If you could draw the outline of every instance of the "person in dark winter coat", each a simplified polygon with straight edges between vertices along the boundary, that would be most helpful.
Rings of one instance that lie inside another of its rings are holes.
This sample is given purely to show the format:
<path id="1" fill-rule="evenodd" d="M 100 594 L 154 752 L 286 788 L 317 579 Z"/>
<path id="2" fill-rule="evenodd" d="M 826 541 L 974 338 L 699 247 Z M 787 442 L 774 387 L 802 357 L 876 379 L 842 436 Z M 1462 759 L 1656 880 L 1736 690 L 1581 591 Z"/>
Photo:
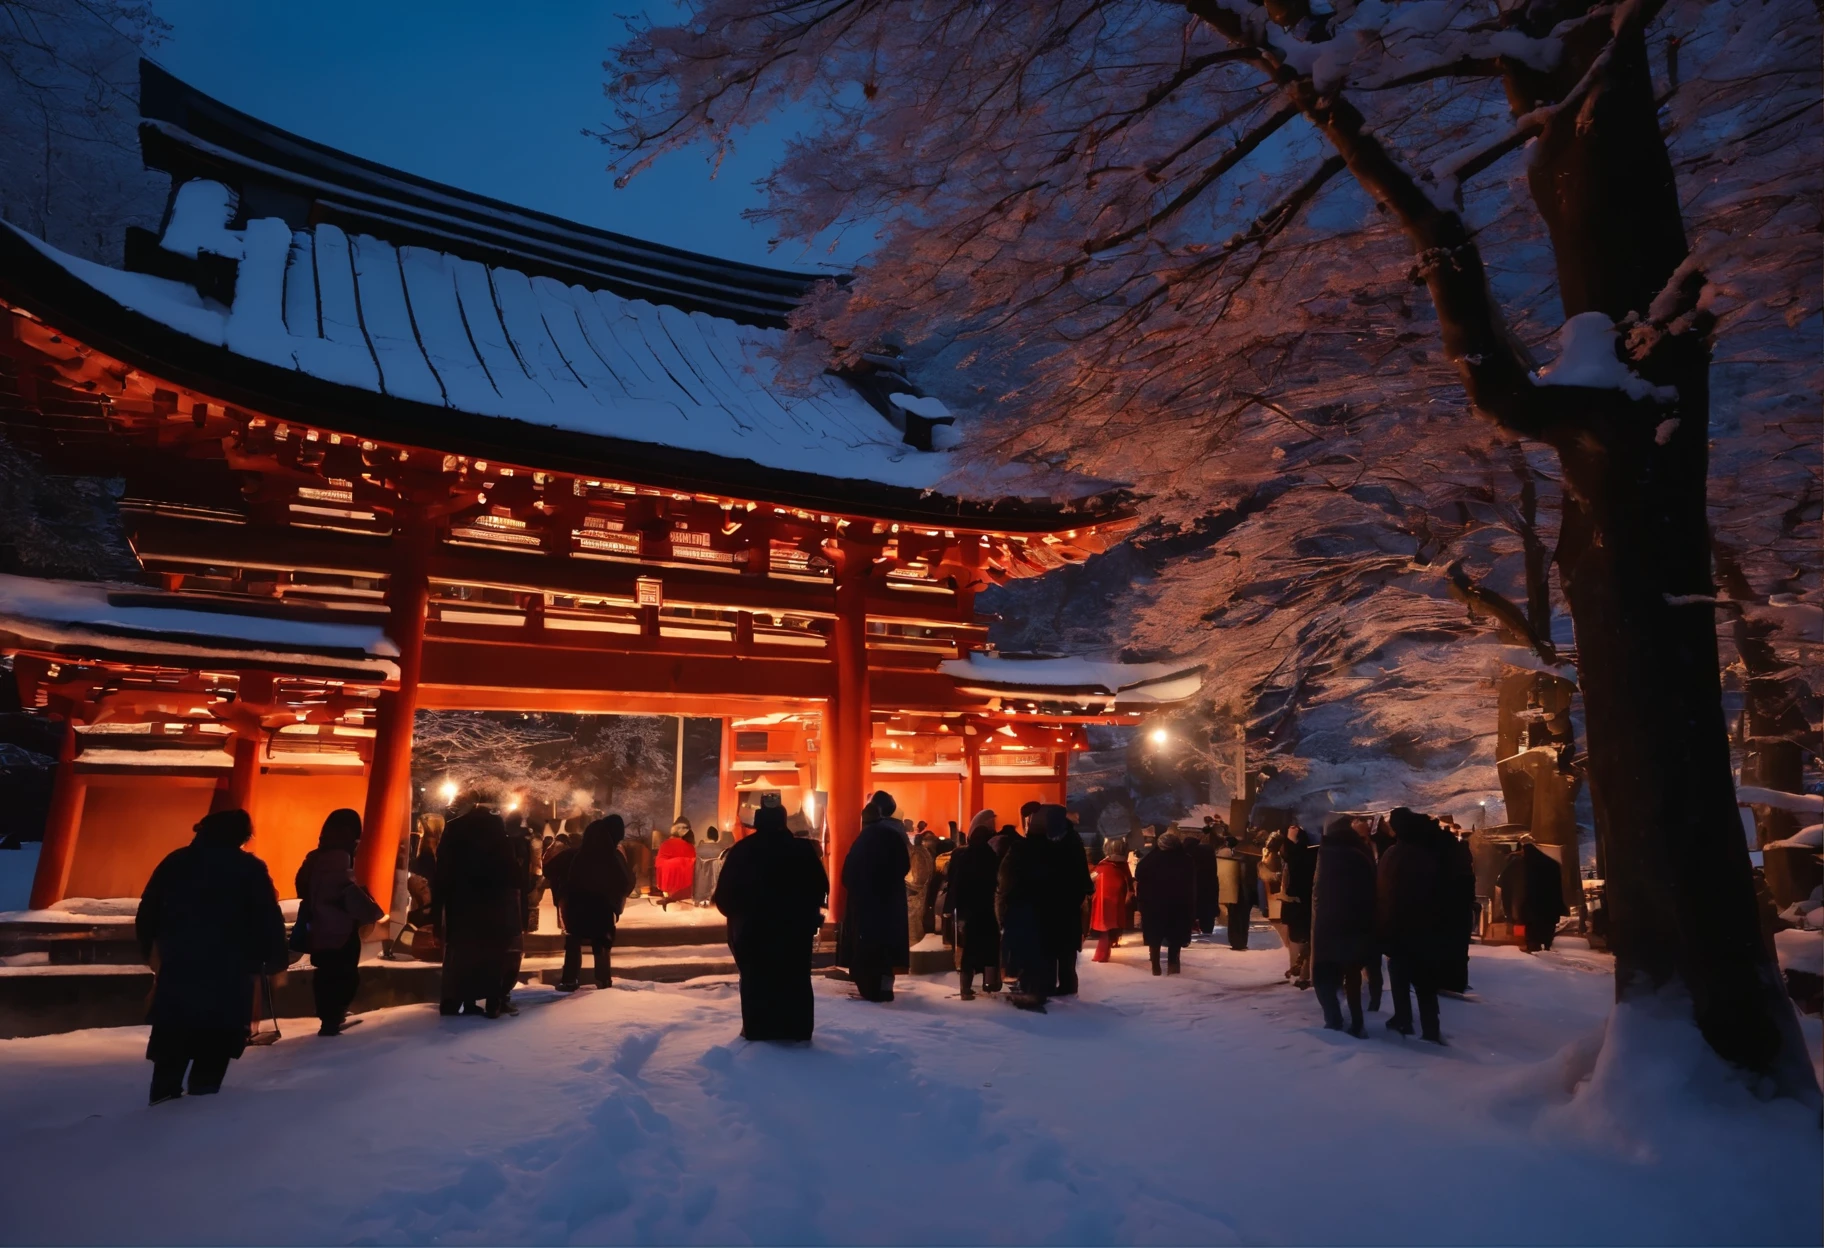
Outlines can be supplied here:
<path id="1" fill-rule="evenodd" d="M 1213 933 L 1220 909 L 1220 894 L 1216 848 L 1197 833 L 1182 834 L 1185 851 L 1192 862 L 1195 888 L 1195 927 L 1198 932 L 1208 934 Z"/>
<path id="2" fill-rule="evenodd" d="M 1438 1011 L 1438 986 L 1441 968 L 1451 955 L 1453 916 L 1442 860 L 1442 840 L 1446 834 L 1431 820 L 1404 807 L 1393 810 L 1390 820 L 1396 842 L 1383 854 L 1377 868 L 1377 940 L 1388 957 L 1394 1009 L 1387 1027 L 1403 1035 L 1412 1034 L 1412 995 L 1417 996 L 1423 1039 L 1442 1045 Z"/>
<path id="3" fill-rule="evenodd" d="M 385 917 L 385 912 L 354 878 L 353 865 L 361 830 L 360 815 L 347 808 L 331 811 L 321 830 L 318 847 L 307 855 L 297 871 L 295 886 L 300 902 L 298 923 L 314 971 L 311 983 L 321 1036 L 336 1036 L 347 1027 L 347 1012 L 358 990 L 362 927 Z"/>
<path id="4" fill-rule="evenodd" d="M 1056 983 L 1056 964 L 1046 925 L 1052 909 L 1053 854 L 1043 820 L 1029 818 L 1027 834 L 1011 840 L 999 863 L 996 882 L 995 911 L 1000 928 L 1002 962 L 1006 974 L 1019 982 L 1010 999 L 1016 1007 L 1044 1013 L 1045 1003 Z"/>
<path id="5" fill-rule="evenodd" d="M 1523 842 L 1504 865 L 1497 882 L 1510 923 L 1524 925 L 1523 946 L 1526 952 L 1551 949 L 1557 924 L 1565 911 L 1560 864 L 1530 840 Z"/>
<path id="6" fill-rule="evenodd" d="M 534 847 L 532 829 L 528 827 L 523 813 L 513 812 L 503 819 L 514 864 L 514 877 L 520 909 L 521 933 L 535 931 L 537 926 L 536 887 L 539 876 L 539 853 Z"/>
<path id="7" fill-rule="evenodd" d="M 1351 818 L 1352 827 L 1377 865 L 1382 853 L 1393 844 L 1391 834 L 1385 831 L 1385 819 L 1359 815 Z M 1377 942 L 1371 950 L 1365 968 L 1365 979 L 1368 990 L 1367 1010 L 1374 1013 L 1381 1008 L 1384 986 L 1383 954 Z"/>
<path id="8" fill-rule="evenodd" d="M 841 942 L 843 958 L 864 1001 L 883 1002 L 892 1000 L 895 969 L 910 966 L 908 900 L 906 877 L 911 867 L 909 844 L 901 821 L 892 817 L 897 806 L 890 794 L 879 790 L 864 809 L 864 825 L 845 858 L 840 879 L 846 895 Z"/>
<path id="9" fill-rule="evenodd" d="M 1286 929 L 1290 959 L 1289 976 L 1299 988 L 1310 987 L 1310 906 L 1316 866 L 1316 850 L 1309 835 L 1297 823 L 1288 825 L 1285 838 L 1281 917 Z"/>
<path id="10" fill-rule="evenodd" d="M 1229 945 L 1232 950 L 1245 951 L 1248 947 L 1250 917 L 1258 890 L 1252 857 L 1241 853 L 1234 837 L 1227 837 L 1222 847 L 1215 852 L 1217 898 L 1226 922 Z"/>
<path id="11" fill-rule="evenodd" d="M 521 943 L 519 890 L 513 853 L 502 817 L 482 804 L 446 824 L 432 893 L 445 943 L 440 1008 L 444 1015 L 484 1013 L 492 1019 L 509 1010 L 508 993 L 517 973 Z"/>
<path id="12" fill-rule="evenodd" d="M 791 835 L 782 807 L 763 806 L 755 812 L 753 833 L 730 846 L 723 858 L 713 902 L 728 920 L 729 944 L 738 967 L 744 1038 L 750 1041 L 809 1042 L 814 1027 L 814 1004 L 810 975 L 814 941 L 822 923 L 828 881 L 816 843 Z"/>
<path id="13" fill-rule="evenodd" d="M 1193 864 L 1177 833 L 1168 831 L 1159 835 L 1151 852 L 1141 859 L 1135 871 L 1136 900 L 1140 913 L 1143 938 L 1149 949 L 1153 975 L 1180 973 L 1180 949 L 1191 940 L 1195 907 L 1195 877 Z M 1167 950 L 1167 965 L 1162 973 L 1160 953 L 1162 946 Z"/>
<path id="14" fill-rule="evenodd" d="M 596 986 L 602 990 L 611 986 L 611 953 L 617 924 L 627 897 L 634 889 L 633 874 L 619 848 L 624 836 L 624 823 L 620 816 L 611 814 L 588 825 L 581 844 L 567 864 L 563 905 L 565 953 L 557 991 L 576 991 L 580 978 L 582 947 L 586 941 L 591 947 Z"/>
<path id="15" fill-rule="evenodd" d="M 1001 935 L 995 905 L 1000 858 L 993 847 L 995 812 L 984 809 L 971 821 L 966 845 L 951 854 L 947 872 L 947 902 L 953 914 L 956 934 L 956 961 L 962 999 L 971 1001 L 974 997 L 973 982 L 979 971 L 984 991 L 999 992 L 1002 986 L 1000 963 Z"/>
<path id="16" fill-rule="evenodd" d="M 1317 850 L 1313 892 L 1311 943 L 1312 974 L 1327 1029 L 1343 1030 L 1337 990 L 1346 984 L 1350 1016 L 1350 1035 L 1364 1036 L 1361 990 L 1362 972 L 1374 947 L 1376 911 L 1376 870 L 1371 850 L 1347 817 L 1339 817 L 1327 828 Z"/>
<path id="17" fill-rule="evenodd" d="M 1479 921 L 1480 905 L 1477 898 L 1474 857 L 1466 837 L 1446 828 L 1441 844 L 1441 865 L 1449 915 L 1449 955 L 1440 970 L 1440 990 L 1461 994 L 1469 991 L 1470 946 Z"/>
<path id="18" fill-rule="evenodd" d="M 1065 806 L 1045 805 L 1035 818 L 1045 832 L 1049 862 L 1044 909 L 1045 956 L 1051 964 L 1049 995 L 1074 996 L 1079 990 L 1077 962 L 1085 935 L 1084 906 L 1093 891 L 1085 847 L 1075 825 L 1070 820 Z"/>
<path id="19" fill-rule="evenodd" d="M 183 1096 L 186 1072 L 191 1095 L 218 1093 L 229 1063 L 244 1052 L 252 1013 L 255 976 L 283 970 L 288 963 L 285 924 L 267 865 L 242 849 L 253 833 L 247 812 L 236 809 L 211 813 L 195 826 L 194 842 L 165 856 L 143 890 L 134 925 L 140 950 L 157 974 L 147 1021 L 152 1025 L 146 1056 L 154 1065 L 149 1101 L 153 1104 Z"/>

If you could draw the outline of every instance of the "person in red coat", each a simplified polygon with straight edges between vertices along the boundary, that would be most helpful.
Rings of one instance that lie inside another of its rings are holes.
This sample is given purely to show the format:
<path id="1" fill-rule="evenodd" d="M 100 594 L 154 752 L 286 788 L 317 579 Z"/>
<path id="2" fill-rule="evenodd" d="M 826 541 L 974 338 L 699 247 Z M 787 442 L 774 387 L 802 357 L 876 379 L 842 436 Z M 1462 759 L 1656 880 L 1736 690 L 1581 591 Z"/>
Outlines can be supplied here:
<path id="1" fill-rule="evenodd" d="M 1133 879 L 1120 843 L 1116 843 L 1117 851 L 1104 857 L 1093 870 L 1094 891 L 1091 909 L 1091 928 L 1099 935 L 1092 961 L 1107 962 L 1121 932 L 1130 925 L 1133 900 Z"/>
<path id="2" fill-rule="evenodd" d="M 657 853 L 653 869 L 655 882 L 662 908 L 672 902 L 691 898 L 694 886 L 696 856 L 693 833 L 688 821 L 680 817 L 671 826 L 669 837 Z"/>

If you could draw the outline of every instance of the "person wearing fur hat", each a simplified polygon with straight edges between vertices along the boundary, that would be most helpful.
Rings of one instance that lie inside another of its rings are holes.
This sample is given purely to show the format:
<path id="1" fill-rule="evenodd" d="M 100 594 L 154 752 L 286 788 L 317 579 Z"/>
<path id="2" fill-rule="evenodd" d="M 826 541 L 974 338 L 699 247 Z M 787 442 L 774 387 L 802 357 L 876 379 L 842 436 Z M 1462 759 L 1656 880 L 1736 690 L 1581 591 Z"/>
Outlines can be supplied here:
<path id="1" fill-rule="evenodd" d="M 142 955 L 157 973 L 148 1018 L 152 1028 L 145 1056 L 154 1064 L 149 1101 L 151 1105 L 183 1096 L 187 1071 L 190 1095 L 219 1093 L 229 1063 L 245 1051 L 256 975 L 284 970 L 289 962 L 285 923 L 267 865 L 242 847 L 252 838 L 252 824 L 245 810 L 213 811 L 195 826 L 193 842 L 161 859 L 143 890 L 134 923 Z"/>
<path id="2" fill-rule="evenodd" d="M 1001 942 L 999 925 L 995 912 L 995 897 L 1000 859 L 993 845 L 996 816 L 993 810 L 982 810 L 970 822 L 966 845 L 951 854 L 948 867 L 947 899 L 954 917 L 956 936 L 956 959 L 962 1000 L 973 1000 L 975 975 L 980 972 L 984 991 L 998 992 L 1002 985 L 1000 965 Z"/>
<path id="3" fill-rule="evenodd" d="M 911 868 L 911 854 L 903 823 L 893 817 L 897 803 L 884 789 L 875 793 L 864 808 L 862 829 L 844 859 L 840 880 L 846 896 L 839 941 L 839 961 L 848 968 L 863 1000 L 874 1002 L 891 1002 L 896 968 L 909 967 L 910 955 L 907 875 Z"/>

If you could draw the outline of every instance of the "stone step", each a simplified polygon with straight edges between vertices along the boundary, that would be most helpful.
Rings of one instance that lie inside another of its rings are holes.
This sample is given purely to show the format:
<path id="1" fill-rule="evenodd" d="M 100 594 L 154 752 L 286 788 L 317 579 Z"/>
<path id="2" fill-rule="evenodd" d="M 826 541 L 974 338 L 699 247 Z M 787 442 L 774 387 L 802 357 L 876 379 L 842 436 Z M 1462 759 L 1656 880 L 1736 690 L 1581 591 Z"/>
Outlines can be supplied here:
<path id="1" fill-rule="evenodd" d="M 43 964 L 0 968 L 0 1039 L 63 1033 L 87 1028 L 143 1025 L 155 977 L 146 966 L 94 963 L 82 965 Z M 672 983 L 708 976 L 734 974 L 737 970 L 725 943 L 664 947 L 651 953 L 616 947 L 613 972 L 617 979 Z M 441 991 L 441 965 L 427 961 L 363 961 L 359 988 L 352 1013 L 409 1004 L 437 1002 Z M 280 1018 L 307 1018 L 314 1010 L 311 986 L 314 971 L 305 959 L 273 979 L 274 1007 Z M 562 957 L 531 956 L 522 963 L 521 982 L 556 983 Z M 585 954 L 584 979 L 592 983 L 592 965 Z"/>
<path id="2" fill-rule="evenodd" d="M 0 959 L 18 958 L 22 955 L 46 954 L 51 965 L 139 965 L 142 961 L 131 918 L 100 918 L 78 921 L 0 921 Z M 719 919 L 712 922 L 666 922 L 664 918 L 651 919 L 643 912 L 635 922 L 625 922 L 616 933 L 616 948 L 661 948 L 700 944 L 726 944 L 727 925 Z M 561 932 L 545 931 L 525 934 L 524 942 L 527 955 L 562 953 L 564 936 Z"/>

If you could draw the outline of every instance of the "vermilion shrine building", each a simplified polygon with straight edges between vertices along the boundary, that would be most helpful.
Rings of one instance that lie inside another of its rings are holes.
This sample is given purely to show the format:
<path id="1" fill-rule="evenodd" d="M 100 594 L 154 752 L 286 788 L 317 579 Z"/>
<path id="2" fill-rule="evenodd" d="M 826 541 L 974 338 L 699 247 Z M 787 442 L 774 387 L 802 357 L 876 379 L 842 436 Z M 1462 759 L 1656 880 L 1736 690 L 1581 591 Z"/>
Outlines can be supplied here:
<path id="1" fill-rule="evenodd" d="M 1125 722 L 1197 692 L 1196 669 L 987 655 L 972 599 L 984 585 L 1048 571 L 1106 548 L 1132 524 L 1118 490 L 1044 473 L 966 476 L 948 450 L 959 430 L 882 355 L 858 373 L 784 386 L 768 353 L 813 277 L 712 259 L 559 220 L 415 178 L 286 134 L 207 98 L 149 64 L 142 66 L 142 152 L 174 188 L 160 232 L 129 231 L 124 270 L 90 264 L 0 225 L 0 420 L 57 470 L 124 478 L 123 517 L 147 583 L 128 587 L 0 577 L 0 633 L 24 701 L 69 722 L 31 905 L 73 896 L 130 896 L 212 803 L 245 806 L 282 890 L 332 807 L 365 812 L 359 871 L 376 898 L 390 898 L 396 851 L 412 810 L 412 717 L 419 708 L 719 716 L 724 723 L 720 820 L 732 821 L 743 788 L 778 788 L 792 807 L 824 791 L 833 878 L 871 787 L 891 787 L 907 809 L 943 818 L 1061 798 L 1086 723 Z"/>

